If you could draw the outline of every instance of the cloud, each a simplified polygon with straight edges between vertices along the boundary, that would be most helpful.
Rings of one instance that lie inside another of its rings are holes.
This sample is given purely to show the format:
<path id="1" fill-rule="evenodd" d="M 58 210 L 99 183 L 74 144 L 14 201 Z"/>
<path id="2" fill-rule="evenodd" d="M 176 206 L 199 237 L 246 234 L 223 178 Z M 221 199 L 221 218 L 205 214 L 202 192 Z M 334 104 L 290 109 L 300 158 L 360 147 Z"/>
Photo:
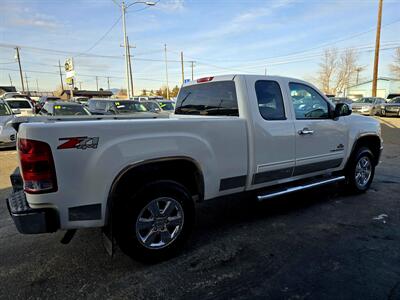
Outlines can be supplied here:
<path id="1" fill-rule="evenodd" d="M 168 0 L 166 1 L 158 2 L 156 6 L 159 10 L 170 12 L 184 11 L 184 0 Z"/>
<path id="2" fill-rule="evenodd" d="M 205 39 L 215 39 L 229 35 L 234 35 L 248 31 L 260 30 L 265 28 L 271 26 L 271 24 L 262 23 L 257 21 L 261 18 L 269 16 L 276 10 L 289 5 L 294 1 L 291 0 L 280 0 L 275 2 L 271 5 L 267 7 L 261 7 L 255 8 L 239 14 L 232 19 L 220 24 L 220 26 L 215 29 L 204 32 L 199 34 L 196 38 Z"/>
<path id="3" fill-rule="evenodd" d="M 41 13 L 35 12 L 31 9 L 27 7 L 22 7 L 17 4 L 13 6 L 6 6 L 5 14 L 6 22 L 12 26 L 20 26 L 41 28 L 51 30 L 60 27 L 59 23 L 55 17 Z"/>

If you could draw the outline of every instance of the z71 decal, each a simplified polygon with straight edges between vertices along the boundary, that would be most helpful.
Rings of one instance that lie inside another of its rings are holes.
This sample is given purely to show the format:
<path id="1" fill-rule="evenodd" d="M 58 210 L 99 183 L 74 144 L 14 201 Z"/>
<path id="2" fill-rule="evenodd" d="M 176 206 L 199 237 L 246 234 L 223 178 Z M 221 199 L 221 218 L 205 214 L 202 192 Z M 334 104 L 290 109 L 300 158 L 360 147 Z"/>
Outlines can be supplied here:
<path id="1" fill-rule="evenodd" d="M 80 149 L 84 150 L 89 148 L 96 149 L 98 145 L 99 139 L 99 137 L 70 137 L 68 138 L 60 138 L 59 141 L 65 141 L 56 148 L 59 149 L 71 149 L 73 148 Z"/>

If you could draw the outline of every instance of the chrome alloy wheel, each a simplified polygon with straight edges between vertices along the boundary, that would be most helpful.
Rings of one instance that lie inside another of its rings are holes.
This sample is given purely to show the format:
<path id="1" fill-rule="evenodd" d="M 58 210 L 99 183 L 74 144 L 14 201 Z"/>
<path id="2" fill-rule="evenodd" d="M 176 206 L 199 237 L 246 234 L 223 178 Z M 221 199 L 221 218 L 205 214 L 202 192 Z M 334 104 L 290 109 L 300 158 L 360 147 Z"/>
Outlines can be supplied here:
<path id="1" fill-rule="evenodd" d="M 136 222 L 136 234 L 138 239 L 146 248 L 153 249 L 158 249 L 163 248 L 172 243 L 177 238 L 181 231 L 184 223 L 184 213 L 181 204 L 175 199 L 167 197 L 162 197 L 153 200 L 146 205 L 142 210 L 139 215 Z"/>
<path id="2" fill-rule="evenodd" d="M 357 163 L 355 170 L 355 181 L 358 187 L 360 188 L 364 188 L 368 183 L 371 177 L 372 170 L 372 166 L 370 158 L 368 156 L 364 156 L 360 158 L 360 159 Z"/>

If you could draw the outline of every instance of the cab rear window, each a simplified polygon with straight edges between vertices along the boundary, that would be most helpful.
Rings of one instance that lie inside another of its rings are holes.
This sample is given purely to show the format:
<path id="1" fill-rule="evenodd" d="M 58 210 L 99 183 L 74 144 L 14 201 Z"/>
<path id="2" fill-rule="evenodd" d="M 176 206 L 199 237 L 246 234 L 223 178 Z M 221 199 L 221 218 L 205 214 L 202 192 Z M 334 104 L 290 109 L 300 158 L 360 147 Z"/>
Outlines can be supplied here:
<path id="1" fill-rule="evenodd" d="M 218 81 L 216 82 L 211 82 L 204 84 L 191 85 L 182 88 L 179 93 L 174 114 L 199 115 L 224 116 L 239 116 L 237 99 L 235 87 L 235 83 L 232 81 Z"/>

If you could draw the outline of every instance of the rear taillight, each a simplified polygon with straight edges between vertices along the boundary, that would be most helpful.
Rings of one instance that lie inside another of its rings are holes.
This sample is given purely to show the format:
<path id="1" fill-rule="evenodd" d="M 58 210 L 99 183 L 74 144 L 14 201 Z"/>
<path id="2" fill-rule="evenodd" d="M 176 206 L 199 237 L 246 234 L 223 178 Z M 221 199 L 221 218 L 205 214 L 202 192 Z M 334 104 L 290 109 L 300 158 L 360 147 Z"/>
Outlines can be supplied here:
<path id="1" fill-rule="evenodd" d="M 48 193 L 57 191 L 57 183 L 54 162 L 50 146 L 47 143 L 39 141 L 27 139 L 18 139 L 18 149 L 21 163 L 22 175 L 24 182 L 24 188 L 25 192 L 32 194 Z"/>
<path id="2" fill-rule="evenodd" d="M 208 81 L 212 81 L 214 77 L 205 77 L 203 78 L 197 79 L 197 83 L 208 82 Z"/>

